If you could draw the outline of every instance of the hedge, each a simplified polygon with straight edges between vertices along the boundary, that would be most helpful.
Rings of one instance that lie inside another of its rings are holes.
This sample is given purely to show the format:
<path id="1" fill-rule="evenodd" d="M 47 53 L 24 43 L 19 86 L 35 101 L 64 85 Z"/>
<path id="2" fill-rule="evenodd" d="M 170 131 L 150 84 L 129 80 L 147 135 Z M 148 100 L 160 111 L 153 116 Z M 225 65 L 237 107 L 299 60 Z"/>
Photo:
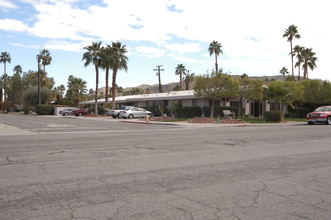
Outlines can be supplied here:
<path id="1" fill-rule="evenodd" d="M 42 104 L 40 105 L 36 105 L 36 111 L 37 115 L 53 115 L 54 113 L 54 107 L 52 105 L 48 104 Z"/>
<path id="2" fill-rule="evenodd" d="M 263 117 L 264 115 L 264 120 L 270 122 L 278 122 L 282 121 L 282 113 L 278 111 L 266 111 L 265 113 L 264 111 Z"/>
<path id="3" fill-rule="evenodd" d="M 199 106 L 195 106 L 193 107 L 182 107 L 179 111 L 179 116 L 183 118 L 189 118 L 198 117 L 196 116 L 200 117 L 202 115 L 202 111 L 200 107 Z"/>

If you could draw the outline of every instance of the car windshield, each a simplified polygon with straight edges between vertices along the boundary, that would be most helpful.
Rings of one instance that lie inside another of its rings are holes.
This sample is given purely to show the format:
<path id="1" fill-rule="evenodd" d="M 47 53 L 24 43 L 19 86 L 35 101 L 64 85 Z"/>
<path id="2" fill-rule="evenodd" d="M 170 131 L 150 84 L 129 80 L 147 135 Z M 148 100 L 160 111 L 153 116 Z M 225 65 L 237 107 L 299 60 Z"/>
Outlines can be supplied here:
<path id="1" fill-rule="evenodd" d="M 320 112 L 323 111 L 321 112 L 326 111 L 331 111 L 331 107 L 327 106 L 322 106 L 324 107 L 319 107 L 314 111 L 316 112 Z"/>

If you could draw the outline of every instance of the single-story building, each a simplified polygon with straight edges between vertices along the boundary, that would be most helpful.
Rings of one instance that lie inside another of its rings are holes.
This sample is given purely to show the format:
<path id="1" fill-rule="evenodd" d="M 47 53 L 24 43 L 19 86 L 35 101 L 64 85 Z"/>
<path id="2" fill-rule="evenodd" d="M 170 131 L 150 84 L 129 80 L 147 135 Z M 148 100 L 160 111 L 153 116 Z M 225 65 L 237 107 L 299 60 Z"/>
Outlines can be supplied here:
<path id="1" fill-rule="evenodd" d="M 196 97 L 194 90 L 186 90 L 184 91 L 174 91 L 163 93 L 158 93 L 146 94 L 123 96 L 119 96 L 115 98 L 116 104 L 116 108 L 124 105 L 129 106 L 135 106 L 145 108 L 150 105 L 154 103 L 160 104 L 169 108 L 172 102 L 177 101 L 181 101 L 183 107 L 188 107 L 197 106 L 201 107 L 207 106 L 211 106 L 212 101 L 206 98 Z M 245 107 L 245 112 L 244 114 L 250 117 L 261 117 L 265 111 L 274 111 L 279 110 L 279 105 L 275 103 L 272 103 L 267 100 L 257 101 L 244 99 L 242 107 Z M 238 98 L 220 98 L 215 100 L 215 106 L 220 106 L 225 107 L 229 106 L 234 107 L 240 107 L 240 102 Z M 82 105 L 86 105 L 94 109 L 95 100 L 87 101 L 79 103 Z M 105 105 L 105 99 L 98 99 L 98 105 Z M 109 103 L 111 103 L 111 98 L 109 98 Z"/>

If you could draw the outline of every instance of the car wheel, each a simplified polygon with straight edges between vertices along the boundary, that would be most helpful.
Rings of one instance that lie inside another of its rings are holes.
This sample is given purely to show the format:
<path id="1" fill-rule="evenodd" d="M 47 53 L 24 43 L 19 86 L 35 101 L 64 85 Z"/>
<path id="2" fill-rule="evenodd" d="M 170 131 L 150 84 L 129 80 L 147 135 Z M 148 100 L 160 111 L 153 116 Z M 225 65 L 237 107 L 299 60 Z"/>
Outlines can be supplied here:
<path id="1" fill-rule="evenodd" d="M 327 126 L 328 125 L 331 125 L 331 117 L 328 117 L 326 121 Z"/>
<path id="2" fill-rule="evenodd" d="M 132 115 L 131 113 L 128 117 L 129 119 L 133 119 L 134 117 L 133 113 Z"/>
<path id="3" fill-rule="evenodd" d="M 82 113 L 79 113 L 78 116 L 82 116 Z"/>
<path id="4" fill-rule="evenodd" d="M 65 114 L 62 116 L 67 116 L 68 114 L 69 113 L 64 113 Z"/>
<path id="5" fill-rule="evenodd" d="M 308 125 L 313 125 L 315 123 L 311 122 L 308 122 Z"/>
<path id="6" fill-rule="evenodd" d="M 113 116 L 111 117 L 116 118 L 116 116 Z"/>

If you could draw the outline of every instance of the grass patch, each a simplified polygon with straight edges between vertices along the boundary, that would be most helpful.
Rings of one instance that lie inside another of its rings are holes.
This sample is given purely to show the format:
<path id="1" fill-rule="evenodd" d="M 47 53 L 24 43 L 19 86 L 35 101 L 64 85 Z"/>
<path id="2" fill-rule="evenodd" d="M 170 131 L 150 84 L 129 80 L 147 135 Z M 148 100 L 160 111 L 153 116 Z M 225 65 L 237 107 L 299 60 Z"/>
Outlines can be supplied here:
<path id="1" fill-rule="evenodd" d="M 306 118 L 284 118 L 284 121 L 297 122 L 307 122 Z"/>

